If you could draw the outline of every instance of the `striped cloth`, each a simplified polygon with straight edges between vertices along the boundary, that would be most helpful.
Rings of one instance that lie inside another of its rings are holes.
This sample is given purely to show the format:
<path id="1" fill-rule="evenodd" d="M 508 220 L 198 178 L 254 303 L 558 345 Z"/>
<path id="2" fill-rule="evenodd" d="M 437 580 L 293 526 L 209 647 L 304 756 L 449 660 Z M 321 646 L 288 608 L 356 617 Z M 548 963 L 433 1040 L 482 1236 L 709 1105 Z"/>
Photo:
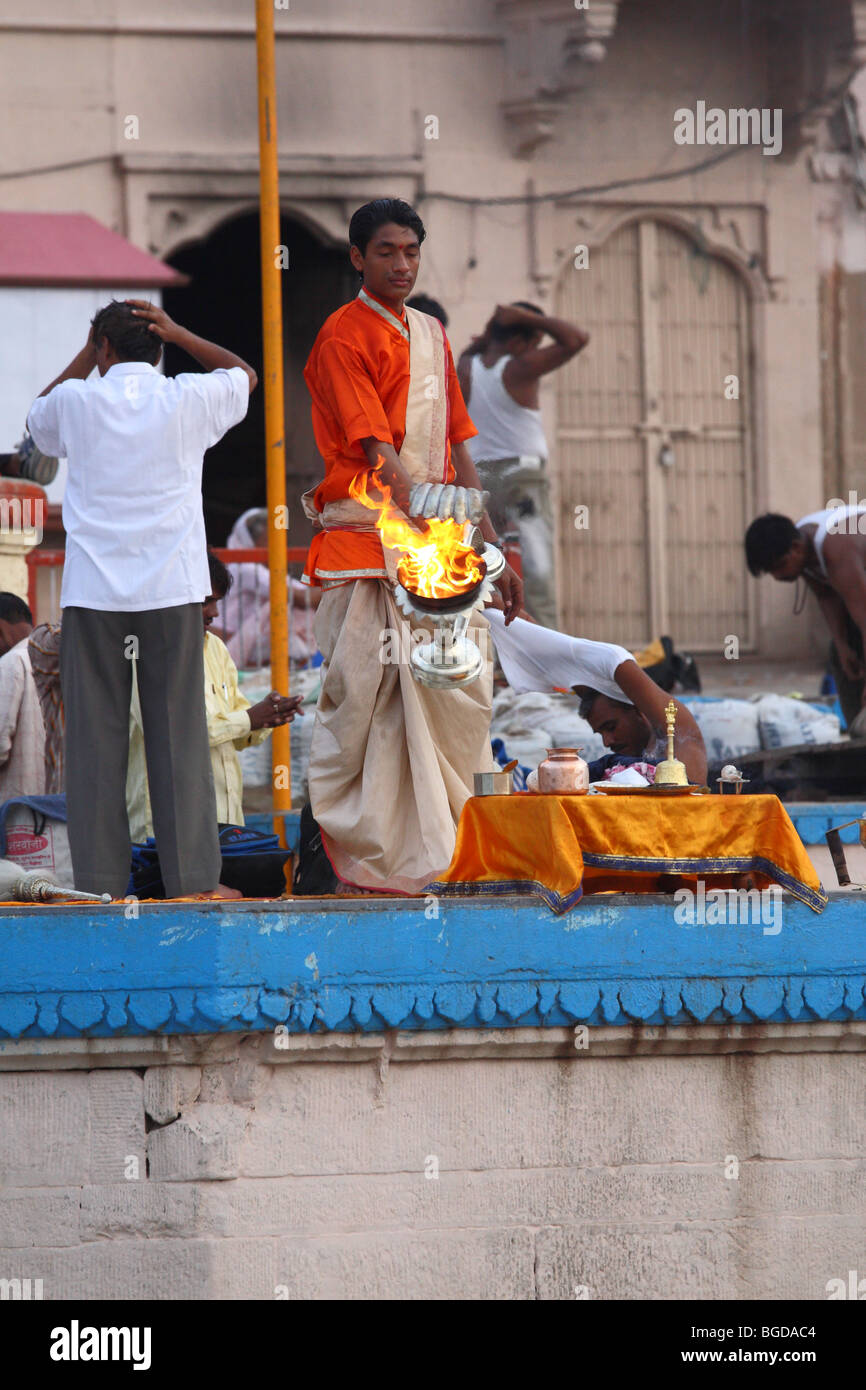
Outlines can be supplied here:
<path id="1" fill-rule="evenodd" d="M 50 794 L 61 794 L 64 790 L 64 714 L 61 694 L 59 664 L 61 624 L 40 624 L 34 628 L 28 640 L 30 663 L 42 713 L 45 735 L 44 753 L 45 761 L 45 790 Z"/>

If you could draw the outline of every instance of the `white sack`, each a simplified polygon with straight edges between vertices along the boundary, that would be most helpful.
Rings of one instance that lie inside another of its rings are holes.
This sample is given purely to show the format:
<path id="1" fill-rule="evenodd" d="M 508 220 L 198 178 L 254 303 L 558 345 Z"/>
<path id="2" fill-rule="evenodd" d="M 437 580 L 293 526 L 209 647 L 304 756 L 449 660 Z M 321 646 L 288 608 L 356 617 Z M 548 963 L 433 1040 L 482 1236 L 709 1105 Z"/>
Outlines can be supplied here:
<path id="1" fill-rule="evenodd" d="M 587 763 L 610 752 L 604 745 L 602 736 L 595 733 L 587 722 L 575 713 L 571 715 L 561 715 L 558 719 L 548 721 L 547 730 L 553 741 L 550 747 L 573 747 L 581 750 L 581 755 Z"/>
<path id="2" fill-rule="evenodd" d="M 535 729 L 509 734 L 504 734 L 491 731 L 491 737 L 502 737 L 508 759 L 517 759 L 519 764 L 524 767 L 534 768 L 546 758 L 548 749 L 553 746 L 549 732 L 543 729 Z"/>
<path id="3" fill-rule="evenodd" d="M 766 750 L 808 744 L 819 744 L 838 741 L 842 738 L 838 716 L 829 711 L 820 712 L 803 701 L 776 695 L 766 695 L 758 701 L 757 706 L 761 744 Z"/>
<path id="4" fill-rule="evenodd" d="M 68 887 L 72 887 L 74 880 L 66 822 L 46 817 L 23 805 L 16 805 L 7 814 L 5 822 L 6 836 L 6 858 L 20 867 Z"/>
<path id="5" fill-rule="evenodd" d="M 706 747 L 708 760 L 712 763 L 721 761 L 736 762 L 737 758 L 761 750 L 761 740 L 757 705 L 747 701 L 726 699 L 708 702 L 681 700 L 691 711 L 702 733 Z"/>

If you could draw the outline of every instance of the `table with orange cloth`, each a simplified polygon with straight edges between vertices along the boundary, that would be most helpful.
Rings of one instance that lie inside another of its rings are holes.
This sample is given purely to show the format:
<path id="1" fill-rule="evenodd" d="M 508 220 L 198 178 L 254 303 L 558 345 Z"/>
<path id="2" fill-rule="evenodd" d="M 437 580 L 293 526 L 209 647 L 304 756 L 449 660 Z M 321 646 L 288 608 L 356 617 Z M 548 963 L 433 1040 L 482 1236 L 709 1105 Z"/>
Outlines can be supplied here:
<path id="1" fill-rule="evenodd" d="M 479 895 L 509 892 L 539 895 L 556 914 L 569 910 L 585 893 L 670 891 L 670 876 L 680 877 L 684 886 L 702 878 L 708 887 L 730 888 L 732 875 L 751 873 L 756 889 L 775 883 L 820 913 L 829 901 L 810 859 L 780 800 L 774 795 L 720 795 L 704 794 L 562 795 L 525 793 L 508 796 L 473 797 L 465 804 L 459 824 L 454 855 L 447 871 L 427 889 L 441 895 Z"/>

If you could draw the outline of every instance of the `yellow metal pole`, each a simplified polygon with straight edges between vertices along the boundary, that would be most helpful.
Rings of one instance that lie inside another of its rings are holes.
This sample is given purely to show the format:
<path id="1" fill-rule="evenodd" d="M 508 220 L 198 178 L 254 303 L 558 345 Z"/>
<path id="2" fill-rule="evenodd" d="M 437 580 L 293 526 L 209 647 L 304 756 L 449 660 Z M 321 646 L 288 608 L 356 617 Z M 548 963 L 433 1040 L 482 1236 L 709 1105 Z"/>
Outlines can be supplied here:
<path id="1" fill-rule="evenodd" d="M 260 174 L 260 220 L 267 501 L 269 519 L 268 540 L 268 560 L 270 576 L 271 676 L 272 688 L 285 694 L 289 693 L 289 662 L 287 608 L 287 530 L 281 277 L 280 224 L 274 24 L 274 0 L 256 0 L 256 25 Z M 290 747 L 289 725 L 273 730 L 272 745 L 274 828 L 285 845 L 284 826 L 281 813 L 291 808 Z"/>

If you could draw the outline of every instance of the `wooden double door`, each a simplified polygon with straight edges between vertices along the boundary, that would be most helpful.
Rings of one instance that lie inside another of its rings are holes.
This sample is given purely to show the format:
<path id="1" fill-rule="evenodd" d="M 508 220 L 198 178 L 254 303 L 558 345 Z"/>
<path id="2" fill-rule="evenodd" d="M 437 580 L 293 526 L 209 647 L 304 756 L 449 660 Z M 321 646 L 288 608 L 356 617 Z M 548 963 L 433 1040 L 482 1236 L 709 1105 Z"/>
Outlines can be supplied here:
<path id="1" fill-rule="evenodd" d="M 752 383 L 748 293 L 744 281 L 726 261 L 707 254 L 694 240 L 661 221 L 649 218 L 625 224 L 591 254 L 587 269 L 570 269 L 559 285 L 556 312 L 590 331 L 590 346 L 558 373 L 557 452 L 561 623 L 571 633 L 636 646 L 667 632 L 680 648 L 719 652 L 727 635 L 737 635 L 742 651 L 753 646 L 753 619 L 742 538 L 753 513 L 753 454 L 750 424 Z"/>

